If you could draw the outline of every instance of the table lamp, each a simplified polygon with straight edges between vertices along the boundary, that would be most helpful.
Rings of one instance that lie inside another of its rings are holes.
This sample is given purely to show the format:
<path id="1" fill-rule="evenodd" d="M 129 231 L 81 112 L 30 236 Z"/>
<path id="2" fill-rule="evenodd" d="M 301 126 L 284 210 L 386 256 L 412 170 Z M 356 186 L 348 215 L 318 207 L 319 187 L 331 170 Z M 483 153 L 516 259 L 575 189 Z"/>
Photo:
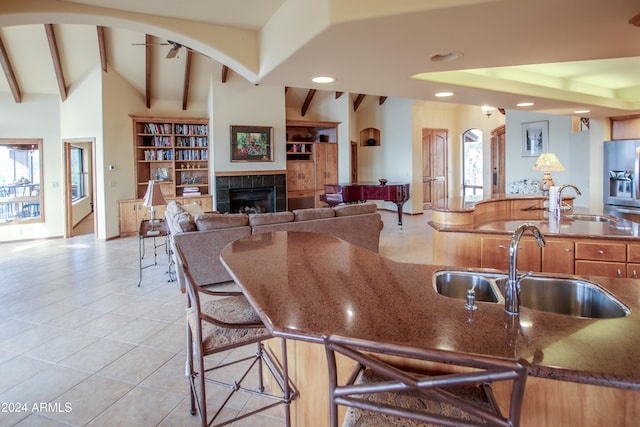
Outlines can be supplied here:
<path id="1" fill-rule="evenodd" d="M 159 231 L 153 228 L 156 221 L 155 216 L 156 211 L 155 207 L 158 206 L 166 205 L 166 201 L 162 193 L 160 184 L 153 180 L 149 180 L 147 190 L 144 199 L 143 206 L 150 207 L 151 217 L 150 223 L 151 225 L 151 230 L 147 233 L 148 235 L 159 234 Z"/>
<path id="2" fill-rule="evenodd" d="M 548 195 L 550 187 L 554 185 L 553 179 L 550 174 L 551 171 L 558 172 L 566 171 L 555 154 L 551 153 L 543 153 L 538 158 L 531 170 L 538 171 L 543 171 L 544 174 L 540 182 L 539 187 L 543 195 Z"/>

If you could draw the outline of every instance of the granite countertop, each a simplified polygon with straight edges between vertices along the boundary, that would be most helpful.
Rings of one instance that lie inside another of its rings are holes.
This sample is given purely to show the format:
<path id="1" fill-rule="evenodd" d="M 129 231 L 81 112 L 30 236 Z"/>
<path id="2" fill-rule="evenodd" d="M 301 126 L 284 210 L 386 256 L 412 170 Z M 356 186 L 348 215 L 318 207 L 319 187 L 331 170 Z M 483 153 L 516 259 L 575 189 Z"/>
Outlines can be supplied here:
<path id="1" fill-rule="evenodd" d="M 328 235 L 296 232 L 278 232 L 250 236 L 231 243 L 222 250 L 221 259 L 273 335 L 319 343 L 324 334 L 339 334 L 366 339 L 514 359 L 524 358 L 531 363 L 530 375 L 539 377 L 597 385 L 640 390 L 640 293 L 639 281 L 631 279 L 590 278 L 616 296 L 632 310 L 630 316 L 613 319 L 589 319 L 552 314 L 521 307 L 520 318 L 507 315 L 502 304 L 478 302 L 478 309 L 471 312 L 465 308 L 465 301 L 442 296 L 435 292 L 432 279 L 434 272 L 447 268 L 434 265 L 399 263 Z"/>
<path id="2" fill-rule="evenodd" d="M 527 222 L 537 226 L 545 236 L 550 236 L 574 238 L 588 238 L 633 240 L 640 238 L 640 224 L 617 217 L 614 222 L 597 222 L 572 219 L 566 215 L 574 214 L 601 215 L 584 208 L 575 207 L 571 212 L 563 212 L 559 221 L 546 210 L 533 207 L 545 198 L 541 196 L 503 195 L 496 195 L 476 202 L 471 202 L 461 197 L 456 197 L 437 201 L 432 210 L 447 213 L 468 213 L 473 215 L 475 207 L 479 204 L 512 200 L 525 201 L 531 201 L 531 208 L 507 211 L 501 210 L 485 215 L 479 214 L 473 217 L 473 221 L 465 224 L 442 224 L 435 221 L 428 222 L 431 227 L 440 232 L 458 232 L 492 234 L 512 234 L 522 223 Z M 571 197 L 562 199 L 573 199 Z"/>

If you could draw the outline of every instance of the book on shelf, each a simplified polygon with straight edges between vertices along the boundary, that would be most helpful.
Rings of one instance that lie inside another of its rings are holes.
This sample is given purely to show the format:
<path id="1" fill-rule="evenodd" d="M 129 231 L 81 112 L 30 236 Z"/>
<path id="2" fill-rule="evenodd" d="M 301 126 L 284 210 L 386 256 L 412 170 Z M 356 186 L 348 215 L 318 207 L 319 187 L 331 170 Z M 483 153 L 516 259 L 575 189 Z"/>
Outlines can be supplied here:
<path id="1" fill-rule="evenodd" d="M 201 192 L 199 191 L 195 192 L 183 192 L 183 197 L 200 196 L 201 196 Z"/>

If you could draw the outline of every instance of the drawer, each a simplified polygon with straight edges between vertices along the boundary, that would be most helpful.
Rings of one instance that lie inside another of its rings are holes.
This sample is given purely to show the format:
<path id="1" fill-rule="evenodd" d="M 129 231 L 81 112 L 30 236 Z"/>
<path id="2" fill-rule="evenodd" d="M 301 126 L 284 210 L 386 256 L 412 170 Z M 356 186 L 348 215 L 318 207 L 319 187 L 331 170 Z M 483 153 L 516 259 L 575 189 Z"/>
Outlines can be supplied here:
<path id="1" fill-rule="evenodd" d="M 299 191 L 288 191 L 287 193 L 287 197 L 290 198 L 300 198 L 309 197 L 314 198 L 315 196 L 315 190 L 303 190 Z"/>
<path id="2" fill-rule="evenodd" d="M 583 260 L 610 261 L 617 261 L 626 262 L 626 244 L 622 243 L 598 243 L 576 242 L 575 258 Z"/>
<path id="3" fill-rule="evenodd" d="M 623 278 L 627 276 L 627 263 L 611 262 L 604 262 L 581 260 L 576 260 L 575 265 L 575 275 L 596 276 L 612 277 Z"/>

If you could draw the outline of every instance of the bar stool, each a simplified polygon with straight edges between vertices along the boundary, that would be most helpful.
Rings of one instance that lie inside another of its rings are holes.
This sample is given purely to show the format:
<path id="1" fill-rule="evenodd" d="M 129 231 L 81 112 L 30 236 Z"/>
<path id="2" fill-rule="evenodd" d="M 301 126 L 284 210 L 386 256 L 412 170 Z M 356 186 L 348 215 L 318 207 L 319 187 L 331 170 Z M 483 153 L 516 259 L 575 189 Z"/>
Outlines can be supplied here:
<path id="1" fill-rule="evenodd" d="M 440 350 L 423 349 L 338 336 L 329 336 L 324 338 L 329 371 L 330 411 L 331 427 L 337 427 L 338 405 L 346 406 L 347 410 L 343 426 L 370 426 L 397 425 L 496 426 L 513 427 L 519 425 L 528 368 L 528 363 L 524 360 L 518 361 L 463 354 Z M 493 395 L 491 384 L 500 381 L 510 382 L 509 412 L 507 416 L 503 416 Z M 403 367 L 427 361 L 432 363 L 431 370 L 436 364 L 455 365 L 464 369 L 456 369 L 455 373 L 437 374 L 419 372 Z M 356 362 L 356 368 L 346 381 L 338 381 L 336 361 L 336 352 Z M 402 358 L 402 367 L 395 365 L 392 359 Z"/>
<path id="2" fill-rule="evenodd" d="M 282 353 L 280 362 L 264 345 L 263 341 L 273 338 L 242 293 L 238 291 L 218 291 L 196 284 L 179 244 L 175 244 L 174 249 L 177 255 L 177 267 L 184 276 L 188 299 L 187 318 L 187 357 L 186 368 L 190 386 L 191 408 L 192 415 L 199 414 L 201 426 L 223 426 L 282 404 L 285 408 L 285 425 L 290 427 L 290 404 L 299 394 L 288 378 L 286 343 L 282 338 Z M 238 413 L 235 417 L 222 420 L 222 411 L 236 393 L 246 393 L 266 398 L 268 403 L 245 413 Z M 208 417 L 206 384 L 216 384 L 230 390 L 223 402 L 212 417 Z M 257 344 L 256 354 L 230 361 L 228 355 L 221 364 L 207 362 L 207 357 L 251 344 Z M 218 376 L 220 369 L 238 366 L 245 365 L 237 380 L 231 381 L 222 381 Z M 251 389 L 242 384 L 253 370 L 257 375 L 257 389 Z M 274 392 L 268 391 L 265 386 L 264 373 L 269 374 Z"/>

